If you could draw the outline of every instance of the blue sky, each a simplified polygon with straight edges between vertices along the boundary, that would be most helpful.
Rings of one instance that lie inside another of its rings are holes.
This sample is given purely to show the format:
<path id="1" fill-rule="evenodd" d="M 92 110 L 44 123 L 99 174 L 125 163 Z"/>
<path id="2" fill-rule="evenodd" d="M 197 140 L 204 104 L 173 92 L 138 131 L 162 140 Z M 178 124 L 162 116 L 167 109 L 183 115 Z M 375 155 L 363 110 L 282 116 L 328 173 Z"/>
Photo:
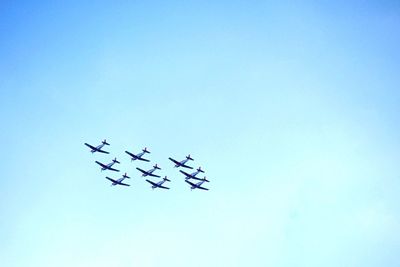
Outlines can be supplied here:
<path id="1" fill-rule="evenodd" d="M 141 3 L 129 1 L 82 3 L 76 0 L 66 3 L 18 1 L 3 1 L 0 6 L 0 102 L 2 153 L 0 189 L 0 266 L 273 266 L 344 266 L 399 266 L 400 230 L 399 120 L 400 4 L 396 1 L 302 1 L 218 1 L 206 3 L 199 1 L 148 1 Z M 162 167 L 160 173 L 172 179 L 169 191 L 151 190 L 134 167 L 148 168 L 151 164 L 131 163 L 123 150 L 138 151 L 145 146 L 151 150 L 150 159 Z M 179 172 L 168 162 L 167 157 L 181 158 L 191 153 L 196 167 L 201 165 L 210 181 L 208 192 L 189 191 Z M 132 176 L 129 188 L 110 187 L 94 161 L 110 161 L 115 155 L 121 162 L 120 169 Z M 92 155 L 82 143 L 96 143 L 105 138 L 110 142 L 110 155 Z"/>

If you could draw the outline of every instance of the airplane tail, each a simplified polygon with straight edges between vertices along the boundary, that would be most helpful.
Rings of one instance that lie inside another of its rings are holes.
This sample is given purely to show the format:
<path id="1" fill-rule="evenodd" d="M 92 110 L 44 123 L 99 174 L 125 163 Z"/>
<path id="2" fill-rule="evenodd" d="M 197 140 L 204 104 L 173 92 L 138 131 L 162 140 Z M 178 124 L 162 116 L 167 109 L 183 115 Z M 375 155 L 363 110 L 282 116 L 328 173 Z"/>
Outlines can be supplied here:
<path id="1" fill-rule="evenodd" d="M 106 145 L 110 145 L 109 142 L 108 144 L 105 138 L 102 142 L 102 144 Z"/>
<path id="2" fill-rule="evenodd" d="M 127 174 L 126 172 L 123 176 L 123 178 L 126 178 L 130 179 L 130 178 Z"/>
<path id="3" fill-rule="evenodd" d="M 186 155 L 186 159 L 194 161 L 193 160 L 195 159 L 191 158 L 190 153 L 187 157 Z"/>
<path id="4" fill-rule="evenodd" d="M 169 181 L 170 183 L 170 180 L 166 178 L 168 177 L 166 176 L 162 179 L 165 181 Z"/>
<path id="5" fill-rule="evenodd" d="M 200 166 L 197 170 L 199 172 L 204 173 L 204 172 L 201 168 Z"/>
<path id="6" fill-rule="evenodd" d="M 161 168 L 157 166 L 159 165 L 155 164 L 153 167 L 153 168 L 161 170 Z"/>
<path id="7" fill-rule="evenodd" d="M 147 150 L 147 147 L 146 147 L 143 149 L 141 150 L 146 153 L 150 153 L 151 152 Z"/>
<path id="8" fill-rule="evenodd" d="M 206 182 L 211 182 L 205 178 L 207 177 L 203 177 L 203 179 L 202 180 Z"/>
<path id="9" fill-rule="evenodd" d="M 116 158 L 114 158 L 113 161 L 115 163 L 120 163 L 119 160 L 118 162 Z"/>

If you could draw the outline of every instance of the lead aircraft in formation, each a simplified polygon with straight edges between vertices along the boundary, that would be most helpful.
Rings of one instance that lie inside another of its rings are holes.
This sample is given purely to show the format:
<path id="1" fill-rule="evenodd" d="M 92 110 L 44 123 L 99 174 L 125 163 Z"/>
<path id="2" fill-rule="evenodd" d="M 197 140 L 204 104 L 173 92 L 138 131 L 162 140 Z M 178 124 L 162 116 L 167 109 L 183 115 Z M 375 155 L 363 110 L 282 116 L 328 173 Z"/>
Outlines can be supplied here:
<path id="1" fill-rule="evenodd" d="M 120 164 L 120 162 L 115 158 L 114 158 L 111 163 L 105 164 L 102 163 L 98 161 L 94 161 L 103 168 L 101 168 L 102 171 L 107 170 L 109 170 L 118 172 L 120 171 L 111 167 L 116 163 Z"/>
<path id="2" fill-rule="evenodd" d="M 166 175 L 162 180 L 156 183 L 150 180 L 146 179 L 146 181 L 152 185 L 152 189 L 154 190 L 156 188 L 171 189 L 168 187 L 163 186 L 163 185 L 166 181 L 170 181 L 169 178 L 168 180 Z"/>
<path id="3" fill-rule="evenodd" d="M 196 184 L 189 181 L 190 180 L 185 180 L 185 182 L 189 184 L 191 186 L 191 190 L 195 189 L 210 190 L 201 186 L 204 182 L 209 182 L 206 178 L 205 176 L 203 179 L 200 179 L 201 181 L 197 183 Z"/>
<path id="4" fill-rule="evenodd" d="M 195 189 L 210 190 L 202 186 L 204 182 L 209 182 L 204 175 L 203 179 L 196 176 L 200 173 L 205 173 L 199 166 L 196 171 L 191 173 L 182 170 L 178 170 L 185 175 L 185 182 L 190 185 L 191 190 Z M 146 154 L 150 154 L 150 153 L 145 146 L 140 153 L 136 154 L 126 151 L 124 152 L 131 157 L 131 162 L 136 160 L 140 161 L 149 162 L 150 160 L 143 157 Z M 180 161 L 174 159 L 170 157 L 168 159 L 174 163 L 174 167 L 176 168 L 183 167 L 181 168 L 193 169 L 193 167 L 189 166 L 187 162 L 195 160 L 188 154 L 184 160 Z M 103 150 L 103 147 L 110 144 L 104 139 L 99 146 L 93 146 L 87 143 L 83 143 L 91 149 L 91 153 L 99 152 L 100 153 L 109 154 L 108 151 Z M 157 170 L 162 170 L 157 164 L 155 164 L 152 169 L 147 170 L 137 167 L 136 169 L 141 172 L 143 178 L 144 177 L 148 176 L 155 177 L 161 177 L 153 173 Z M 116 163 L 121 164 L 116 158 L 114 158 L 111 163 L 105 164 L 98 161 L 94 161 L 101 166 L 101 171 L 108 170 L 112 171 L 119 172 L 119 170 L 112 167 Z M 126 179 L 130 179 L 126 172 L 122 177 L 118 179 L 114 179 L 107 176 L 105 178 L 112 182 L 111 186 L 121 185 L 122 186 L 130 186 L 129 184 L 122 182 Z M 166 175 L 161 181 L 156 182 L 146 179 L 147 182 L 151 184 L 152 189 L 158 188 L 167 189 L 171 189 L 163 185 L 166 181 L 170 182 Z M 190 180 L 197 180 L 200 181 L 195 183 Z"/>
<path id="5" fill-rule="evenodd" d="M 99 152 L 102 153 L 109 154 L 109 152 L 102 150 L 103 146 L 107 145 L 111 145 L 108 143 L 107 143 L 106 139 L 104 139 L 101 144 L 95 147 L 87 143 L 85 143 L 86 146 L 90 148 L 91 148 L 91 153 Z"/>
<path id="6" fill-rule="evenodd" d="M 162 170 L 161 169 L 156 163 L 151 170 L 146 171 L 142 169 L 137 167 L 136 169 L 140 171 L 141 173 L 142 171 L 142 177 L 150 176 L 155 177 L 161 177 L 158 175 L 153 174 L 154 171 L 158 169 L 158 170 Z"/>
<path id="7" fill-rule="evenodd" d="M 196 171 L 190 174 L 182 170 L 178 170 L 187 177 L 185 178 L 186 180 L 191 179 L 201 180 L 199 179 L 201 178 L 197 178 L 196 175 L 200 173 L 204 173 L 204 172 L 201 168 L 200 166 Z"/>
<path id="8" fill-rule="evenodd" d="M 130 179 L 130 177 L 126 175 L 128 174 L 126 173 L 122 176 L 123 177 L 116 180 L 113 179 L 109 177 L 106 177 L 106 179 L 110 180 L 112 182 L 111 186 L 120 185 L 127 186 L 131 186 L 128 184 L 123 183 L 123 180 L 127 179 L 126 178 Z"/>
<path id="9" fill-rule="evenodd" d="M 128 151 L 125 151 L 125 153 L 127 153 L 130 157 L 131 155 L 131 161 L 138 160 L 149 162 L 150 160 L 142 158 L 143 155 L 147 153 L 151 153 L 147 150 L 147 147 L 145 147 L 146 148 L 142 149 L 142 152 L 138 154 L 136 154 L 136 155 Z"/>
<path id="10" fill-rule="evenodd" d="M 170 157 L 169 156 L 169 160 L 170 160 L 175 163 L 175 167 L 178 168 L 178 167 L 182 167 L 190 169 L 192 169 L 194 168 L 187 165 L 186 164 L 189 160 L 193 161 L 195 159 L 191 158 L 190 153 L 189 155 L 185 157 L 187 158 L 181 161 L 178 161 Z"/>

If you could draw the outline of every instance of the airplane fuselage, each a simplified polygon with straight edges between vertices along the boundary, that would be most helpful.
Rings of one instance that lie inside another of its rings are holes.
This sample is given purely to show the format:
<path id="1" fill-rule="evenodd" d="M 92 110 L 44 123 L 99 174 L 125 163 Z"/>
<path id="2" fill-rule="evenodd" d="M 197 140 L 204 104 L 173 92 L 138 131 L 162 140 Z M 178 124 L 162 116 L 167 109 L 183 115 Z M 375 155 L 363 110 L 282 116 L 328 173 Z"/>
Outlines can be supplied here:
<path id="1" fill-rule="evenodd" d="M 164 182 L 165 181 L 161 181 L 157 183 L 157 186 L 153 185 L 152 187 L 153 189 L 158 187 L 162 185 Z"/>
<path id="2" fill-rule="evenodd" d="M 135 155 L 133 153 L 132 157 L 132 160 L 141 160 L 143 155 L 146 153 L 143 152 Z"/>
<path id="3" fill-rule="evenodd" d="M 111 168 L 114 164 L 114 162 L 107 164 L 106 166 L 102 168 L 102 170 L 106 170 Z"/>
<path id="4" fill-rule="evenodd" d="M 155 168 L 154 168 L 150 170 L 145 173 L 142 174 L 142 176 L 146 176 L 151 174 L 157 169 Z"/>
<path id="5" fill-rule="evenodd" d="M 152 185 L 152 189 L 158 188 L 162 186 L 165 182 L 164 180 L 161 181 L 156 183 L 156 185 Z"/>
<path id="6" fill-rule="evenodd" d="M 192 183 L 187 181 L 187 183 L 188 183 L 192 186 L 190 187 L 192 191 L 194 189 L 198 189 L 209 190 L 206 188 L 202 187 L 202 184 L 207 181 L 203 180 L 203 181 L 196 183 L 198 184 L 194 184 Z"/>
<path id="7" fill-rule="evenodd" d="M 175 163 L 175 166 L 173 166 L 177 168 L 179 167 L 183 167 L 191 169 L 193 168 L 187 165 L 186 164 L 187 161 L 188 163 L 189 159 L 185 159 L 181 161 L 178 161 L 172 158 L 168 158 L 174 163 Z"/>
<path id="8" fill-rule="evenodd" d="M 190 176 L 187 176 L 186 179 L 195 178 L 197 177 L 195 176 L 201 172 L 199 171 L 198 171 L 191 173 Z"/>
<path id="9" fill-rule="evenodd" d="M 104 147 L 105 144 L 100 144 L 102 145 L 99 145 L 94 149 L 91 150 L 92 153 L 96 152 L 100 150 Z"/>
<path id="10" fill-rule="evenodd" d="M 189 159 L 186 159 L 180 162 L 178 163 L 180 164 L 176 164 L 175 167 L 186 166 L 185 163 L 188 162 Z"/>
<path id="11" fill-rule="evenodd" d="M 120 171 L 111 167 L 115 164 L 114 163 L 118 162 L 117 163 L 119 162 L 117 161 L 112 160 L 114 161 L 108 164 L 104 164 L 98 161 L 95 161 L 97 164 L 101 166 L 101 171 L 107 170 L 119 172 Z"/>
<path id="12" fill-rule="evenodd" d="M 139 159 L 146 153 L 144 152 L 142 152 L 136 155 L 135 156 Z"/>
<path id="13" fill-rule="evenodd" d="M 200 187 L 205 181 L 200 181 L 202 182 L 197 183 L 195 187 L 191 187 L 194 188 L 192 189 Z"/>
<path id="14" fill-rule="evenodd" d="M 121 178 L 117 180 L 118 183 L 113 182 L 112 185 L 114 186 L 121 183 L 125 178 Z"/>
<path id="15" fill-rule="evenodd" d="M 143 157 L 146 152 L 142 152 L 137 154 L 136 155 L 128 151 L 124 151 L 131 157 L 131 161 L 138 160 L 145 161 L 149 162 L 147 161 L 150 161 L 144 158 Z"/>
<path id="16" fill-rule="evenodd" d="M 108 143 L 104 143 L 104 140 L 103 143 L 97 146 L 93 146 L 87 143 L 84 143 L 85 145 L 91 149 L 91 153 L 92 153 L 98 152 L 108 154 L 110 153 L 101 149 L 105 146 L 103 145 L 108 145 Z"/>

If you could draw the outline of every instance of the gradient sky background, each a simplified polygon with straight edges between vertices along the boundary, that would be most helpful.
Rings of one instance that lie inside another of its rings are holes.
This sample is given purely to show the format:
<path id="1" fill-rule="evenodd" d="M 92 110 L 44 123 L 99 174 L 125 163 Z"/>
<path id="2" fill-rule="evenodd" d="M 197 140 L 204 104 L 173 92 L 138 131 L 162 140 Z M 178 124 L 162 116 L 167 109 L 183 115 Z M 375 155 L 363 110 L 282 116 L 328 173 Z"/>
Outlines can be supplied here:
<path id="1" fill-rule="evenodd" d="M 0 105 L 2 146 L 0 192 L 0 265 L 10 267 L 31 266 L 82 266 L 210 266 L 339 267 L 396 267 L 400 265 L 400 133 L 400 3 L 396 1 L 239 1 L 132 1 L 94 2 L 70 1 L 66 4 L 42 1 L 0 1 Z M 170 191 L 152 190 L 135 169 L 138 165 L 147 169 L 151 164 L 131 162 L 123 150 L 139 151 L 145 145 L 153 152 L 148 157 L 164 169 L 159 173 L 171 177 Z M 194 157 L 193 166 L 202 166 L 211 182 L 207 186 L 211 191 L 190 191 L 179 172 L 166 160 L 170 156 L 181 158 L 189 153 Z M 109 162 L 115 155 L 121 162 L 119 168 L 132 176 L 131 187 L 110 187 L 105 175 L 118 178 L 121 173 L 102 173 L 94 161 Z M 83 143 L 97 144 L 105 137 L 111 143 L 109 155 L 92 155 Z"/>

